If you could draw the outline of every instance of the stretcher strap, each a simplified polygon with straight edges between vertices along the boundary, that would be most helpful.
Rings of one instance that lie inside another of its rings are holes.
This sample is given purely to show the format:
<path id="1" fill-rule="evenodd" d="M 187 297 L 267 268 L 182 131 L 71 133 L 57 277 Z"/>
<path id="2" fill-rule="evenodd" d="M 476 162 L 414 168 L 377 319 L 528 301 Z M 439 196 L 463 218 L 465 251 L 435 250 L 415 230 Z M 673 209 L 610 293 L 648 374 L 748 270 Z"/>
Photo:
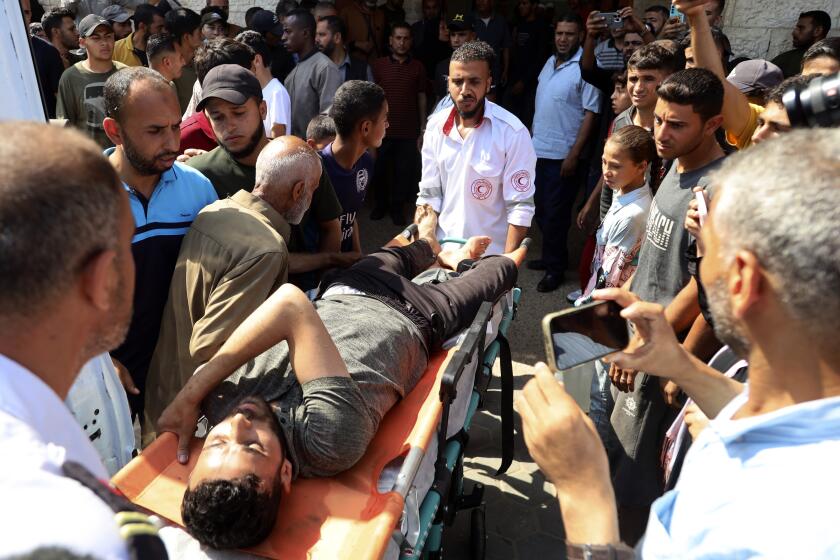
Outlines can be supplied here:
<path id="1" fill-rule="evenodd" d="M 502 450 L 502 460 L 496 476 L 504 474 L 512 463 L 514 454 L 513 398 L 513 372 L 511 352 L 509 342 L 500 330 L 496 339 L 499 343 L 500 373 L 501 387 L 500 414 L 502 422 L 502 432 L 501 436 Z"/>

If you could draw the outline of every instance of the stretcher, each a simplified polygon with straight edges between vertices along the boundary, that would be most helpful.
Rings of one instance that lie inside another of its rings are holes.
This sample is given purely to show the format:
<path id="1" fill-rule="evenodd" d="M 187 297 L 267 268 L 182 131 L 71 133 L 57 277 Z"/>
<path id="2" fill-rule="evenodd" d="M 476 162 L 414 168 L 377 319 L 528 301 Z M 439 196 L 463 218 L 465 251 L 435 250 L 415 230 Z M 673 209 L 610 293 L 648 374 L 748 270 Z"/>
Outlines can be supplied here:
<path id="1" fill-rule="evenodd" d="M 332 478 L 299 479 L 294 482 L 290 493 L 284 498 L 274 531 L 263 543 L 245 551 L 248 555 L 287 560 L 307 558 L 342 559 L 440 557 L 444 527 L 451 525 L 458 510 L 472 509 L 473 557 L 484 556 L 483 487 L 478 483 L 466 494 L 463 476 L 463 458 L 472 417 L 480 406 L 493 375 L 492 366 L 501 355 L 503 442 L 501 473 L 510 465 L 513 455 L 512 370 L 509 347 L 505 335 L 514 317 L 520 294 L 518 287 L 496 301 L 483 303 L 469 329 L 462 333 L 451 348 L 439 351 L 429 359 L 427 370 L 415 387 L 384 417 L 365 455 L 354 467 Z M 189 463 L 183 466 L 175 460 L 177 443 L 175 435 L 166 432 L 112 478 L 113 485 L 131 501 L 174 524 L 181 525 L 180 506 L 188 477 L 201 447 L 201 440 L 193 439 Z M 210 558 L 240 558 L 240 554 L 215 554 L 201 551 Z M 407 500 L 416 504 L 414 517 L 406 506 Z M 408 230 L 402 234 L 407 238 L 413 233 Z M 424 475 L 428 483 L 418 482 Z"/>

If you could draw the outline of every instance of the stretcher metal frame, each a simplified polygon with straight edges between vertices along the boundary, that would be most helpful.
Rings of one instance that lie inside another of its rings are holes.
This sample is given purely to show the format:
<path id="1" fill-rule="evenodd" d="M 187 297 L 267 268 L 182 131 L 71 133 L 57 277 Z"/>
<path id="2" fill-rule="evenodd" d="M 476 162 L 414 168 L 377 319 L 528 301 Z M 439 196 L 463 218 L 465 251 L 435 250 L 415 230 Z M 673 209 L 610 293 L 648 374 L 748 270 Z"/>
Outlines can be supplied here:
<path id="1" fill-rule="evenodd" d="M 474 415 L 484 403 L 484 397 L 493 377 L 493 365 L 501 354 L 502 382 L 503 459 L 497 475 L 503 473 L 511 463 L 513 450 L 512 403 L 512 363 L 506 335 L 509 327 L 515 317 L 522 291 L 515 286 L 511 291 L 510 306 L 505 292 L 499 299 L 502 304 L 502 316 L 495 339 L 486 344 L 487 326 L 492 317 L 496 302 L 483 302 L 464 339 L 447 366 L 442 377 L 439 394 L 442 405 L 442 412 L 437 434 L 438 443 L 434 483 L 420 505 L 420 530 L 417 542 L 413 547 L 404 541 L 400 553 L 400 560 L 436 559 L 442 557 L 444 528 L 452 525 L 459 511 L 471 510 L 471 557 L 479 559 L 484 558 L 486 539 L 484 500 L 484 485 L 476 482 L 468 494 L 464 489 L 463 460 L 469 437 L 469 429 Z M 477 367 L 463 427 L 454 436 L 447 438 L 450 409 L 457 395 L 457 385 L 464 372 L 474 359 L 482 360 Z M 412 448 L 407 455 L 393 490 L 405 500 L 425 454 L 423 449 Z M 446 238 L 439 243 L 465 243 L 463 239 Z"/>

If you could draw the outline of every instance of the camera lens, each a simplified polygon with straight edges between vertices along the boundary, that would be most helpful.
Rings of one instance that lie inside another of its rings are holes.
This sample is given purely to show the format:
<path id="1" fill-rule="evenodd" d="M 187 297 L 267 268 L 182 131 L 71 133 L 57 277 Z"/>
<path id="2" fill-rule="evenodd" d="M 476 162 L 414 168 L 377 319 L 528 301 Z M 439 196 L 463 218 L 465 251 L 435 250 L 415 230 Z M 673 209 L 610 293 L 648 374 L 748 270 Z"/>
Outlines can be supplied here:
<path id="1" fill-rule="evenodd" d="M 783 102 L 792 126 L 797 127 L 829 127 L 840 126 L 840 72 L 829 76 L 821 76 L 813 80 L 806 87 L 794 87 L 785 92 Z"/>

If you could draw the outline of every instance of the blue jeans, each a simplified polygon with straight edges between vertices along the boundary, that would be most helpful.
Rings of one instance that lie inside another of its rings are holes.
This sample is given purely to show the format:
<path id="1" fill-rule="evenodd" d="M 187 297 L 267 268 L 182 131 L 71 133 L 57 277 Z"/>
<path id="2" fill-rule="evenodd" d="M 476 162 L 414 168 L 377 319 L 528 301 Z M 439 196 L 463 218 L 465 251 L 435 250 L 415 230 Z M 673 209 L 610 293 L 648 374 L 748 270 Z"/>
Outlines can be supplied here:
<path id="1" fill-rule="evenodd" d="M 611 424 L 611 418 L 614 406 L 614 401 L 611 389 L 611 381 L 608 374 L 610 366 L 599 359 L 594 361 L 595 373 L 592 378 L 590 393 L 590 403 L 589 414 L 604 445 L 608 450 L 616 441 L 616 437 Z"/>
<path id="2" fill-rule="evenodd" d="M 561 177 L 561 168 L 564 160 L 558 160 L 539 158 L 536 164 L 535 189 L 535 220 L 542 233 L 543 239 L 543 248 L 542 259 L 548 273 L 561 274 L 568 268 L 568 251 L 567 244 L 573 206 L 580 186 L 589 169 L 586 161 L 579 161 L 576 171 L 571 177 Z"/>

